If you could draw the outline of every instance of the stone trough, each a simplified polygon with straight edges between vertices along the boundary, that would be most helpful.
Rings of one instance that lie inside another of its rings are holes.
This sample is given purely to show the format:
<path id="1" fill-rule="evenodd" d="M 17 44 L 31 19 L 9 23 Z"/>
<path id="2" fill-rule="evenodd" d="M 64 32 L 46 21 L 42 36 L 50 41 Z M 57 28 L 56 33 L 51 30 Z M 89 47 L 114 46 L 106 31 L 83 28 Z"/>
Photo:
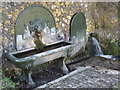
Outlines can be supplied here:
<path id="1" fill-rule="evenodd" d="M 65 64 L 65 61 L 71 58 L 72 58 L 79 53 L 79 54 L 83 52 L 85 48 L 86 29 L 86 24 L 85 15 L 84 17 L 83 13 L 76 13 L 72 18 L 70 24 L 70 39 L 66 41 L 64 40 L 58 40 L 56 37 L 57 31 L 54 18 L 51 12 L 46 8 L 42 6 L 38 5 L 33 5 L 29 7 L 28 7 L 24 10 L 22 12 L 18 17 L 16 21 L 15 27 L 15 31 L 16 51 L 6 53 L 6 55 L 7 59 L 11 61 L 15 66 L 22 69 L 23 72 L 22 79 L 28 82 L 28 85 L 34 86 L 35 84 L 32 79 L 31 75 L 32 73 L 32 69 L 43 63 L 44 63 L 63 57 L 65 58 L 57 65 L 55 66 L 60 66 L 60 67 L 63 71 L 65 74 L 69 72 Z M 38 40 L 38 41 L 41 41 L 37 43 L 34 42 Z"/>

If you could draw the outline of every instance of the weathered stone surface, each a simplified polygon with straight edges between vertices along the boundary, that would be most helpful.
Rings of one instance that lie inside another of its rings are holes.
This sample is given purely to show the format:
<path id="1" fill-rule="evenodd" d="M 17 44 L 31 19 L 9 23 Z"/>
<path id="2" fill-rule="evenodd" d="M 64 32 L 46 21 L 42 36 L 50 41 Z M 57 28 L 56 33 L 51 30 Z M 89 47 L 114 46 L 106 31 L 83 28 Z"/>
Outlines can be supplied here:
<path id="1" fill-rule="evenodd" d="M 52 82 L 48 84 L 38 87 L 39 88 L 112 88 L 116 86 L 120 80 L 119 81 L 120 73 L 119 71 L 104 68 L 98 67 L 92 68 L 94 67 L 89 67 L 82 71 L 78 71 L 75 73 L 73 74 L 75 75 L 70 75 L 65 78 L 60 80 L 57 82 L 52 83 Z M 83 67 L 79 67 L 77 70 L 82 68 Z"/>
<path id="2" fill-rule="evenodd" d="M 70 20 L 72 16 L 73 15 L 77 12 L 81 12 L 85 13 L 87 20 L 87 24 L 91 26 L 90 27 L 94 27 L 94 25 L 92 25 L 92 24 L 94 20 L 93 20 L 91 15 L 93 15 L 96 13 L 91 13 L 94 11 L 96 3 L 89 3 L 85 2 L 87 3 L 77 2 L 3 2 L 2 5 L 2 9 L 0 11 L 4 13 L 8 16 L 8 20 L 5 21 L 4 27 L 3 31 L 4 29 L 4 37 L 2 37 L 7 39 L 4 43 L 5 47 L 8 51 L 12 51 L 15 50 L 15 46 L 14 29 L 14 25 L 18 16 L 21 12 L 23 10 L 27 7 L 31 5 L 37 4 L 47 7 L 53 14 L 55 18 L 56 22 L 57 28 L 59 28 L 66 31 L 69 31 L 69 26 Z M 109 7 L 106 7 L 107 12 L 113 11 L 114 10 L 113 14 L 112 14 L 109 16 L 113 18 L 111 19 L 115 20 L 117 19 L 113 19 L 117 17 L 113 17 L 111 16 L 114 14 L 116 15 L 114 16 L 118 15 L 116 10 L 113 8 L 117 8 L 111 3 L 105 3 L 105 5 L 109 5 Z M 108 35 L 107 31 L 104 31 L 100 30 L 102 33 L 106 32 L 105 36 L 104 34 L 102 34 L 106 39 Z M 114 32 L 114 35 L 117 39 L 117 35 L 116 31 L 112 31 L 112 30 L 109 32 Z M 97 8 L 98 11 L 103 11 L 101 10 L 105 8 L 99 9 L 101 8 Z M 96 29 L 96 33 L 97 32 L 100 34 L 98 29 L 97 31 Z M 87 30 L 88 32 L 88 33 L 92 31 L 88 30 Z M 110 37 L 114 37 L 111 35 L 110 33 Z M 10 42 L 13 44 L 8 44 Z M 10 47 L 11 47 L 12 45 L 12 48 L 7 48 Z M 99 19 L 98 17 L 95 18 Z M 68 34 L 67 32 L 64 33 Z M 99 12 L 100 14 L 102 13 L 100 12 Z M 103 15 L 99 16 L 102 17 L 102 16 Z M 86 10 L 88 9 L 89 11 Z M 87 28 L 88 29 L 89 29 L 89 27 Z M 94 30 L 93 28 L 91 29 Z M 112 23 L 112 20 L 111 21 Z"/>

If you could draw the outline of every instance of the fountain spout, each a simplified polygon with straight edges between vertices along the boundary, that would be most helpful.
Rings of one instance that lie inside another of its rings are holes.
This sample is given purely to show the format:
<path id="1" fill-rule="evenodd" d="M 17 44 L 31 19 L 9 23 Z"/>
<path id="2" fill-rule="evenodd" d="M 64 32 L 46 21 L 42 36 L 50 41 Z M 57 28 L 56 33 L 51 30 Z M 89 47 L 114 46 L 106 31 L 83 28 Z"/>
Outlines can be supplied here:
<path id="1" fill-rule="evenodd" d="M 97 39 L 91 35 L 89 39 L 88 40 L 88 50 L 91 56 L 92 55 L 103 55 L 103 52 Z"/>
<path id="2" fill-rule="evenodd" d="M 91 41 L 93 42 L 93 47 L 92 45 L 94 53 L 92 54 L 99 55 L 103 55 L 103 52 L 98 41 L 95 37 L 91 37 Z"/>

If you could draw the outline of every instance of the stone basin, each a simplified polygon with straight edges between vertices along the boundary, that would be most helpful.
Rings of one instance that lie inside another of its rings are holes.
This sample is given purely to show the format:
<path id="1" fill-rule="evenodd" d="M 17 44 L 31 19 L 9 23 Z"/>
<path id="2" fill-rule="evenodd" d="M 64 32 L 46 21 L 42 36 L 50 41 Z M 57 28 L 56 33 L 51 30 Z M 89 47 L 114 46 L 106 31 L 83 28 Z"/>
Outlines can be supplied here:
<path id="1" fill-rule="evenodd" d="M 49 61 L 62 57 L 66 57 L 66 55 L 68 55 L 70 49 L 74 47 L 75 46 L 70 43 L 64 42 L 57 42 L 59 43 L 52 44 L 45 47 L 41 50 L 38 50 L 34 48 L 24 50 L 20 51 L 13 52 L 7 53 L 6 54 L 7 58 L 12 62 L 18 67 L 24 69 L 29 69 L 35 67 L 35 66 Z"/>

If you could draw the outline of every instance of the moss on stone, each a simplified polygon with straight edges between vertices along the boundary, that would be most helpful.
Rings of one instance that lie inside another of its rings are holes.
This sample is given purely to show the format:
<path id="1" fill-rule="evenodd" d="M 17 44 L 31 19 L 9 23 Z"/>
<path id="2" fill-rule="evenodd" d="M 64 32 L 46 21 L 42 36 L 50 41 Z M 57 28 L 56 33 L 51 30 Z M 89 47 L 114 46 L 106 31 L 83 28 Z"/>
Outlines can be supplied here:
<path id="1" fill-rule="evenodd" d="M 103 41 L 102 40 L 103 44 L 102 49 L 104 53 L 104 54 L 108 54 L 118 56 L 120 56 L 120 52 L 119 54 L 120 50 L 120 44 L 119 46 L 117 40 L 111 39 L 107 39 Z"/>

